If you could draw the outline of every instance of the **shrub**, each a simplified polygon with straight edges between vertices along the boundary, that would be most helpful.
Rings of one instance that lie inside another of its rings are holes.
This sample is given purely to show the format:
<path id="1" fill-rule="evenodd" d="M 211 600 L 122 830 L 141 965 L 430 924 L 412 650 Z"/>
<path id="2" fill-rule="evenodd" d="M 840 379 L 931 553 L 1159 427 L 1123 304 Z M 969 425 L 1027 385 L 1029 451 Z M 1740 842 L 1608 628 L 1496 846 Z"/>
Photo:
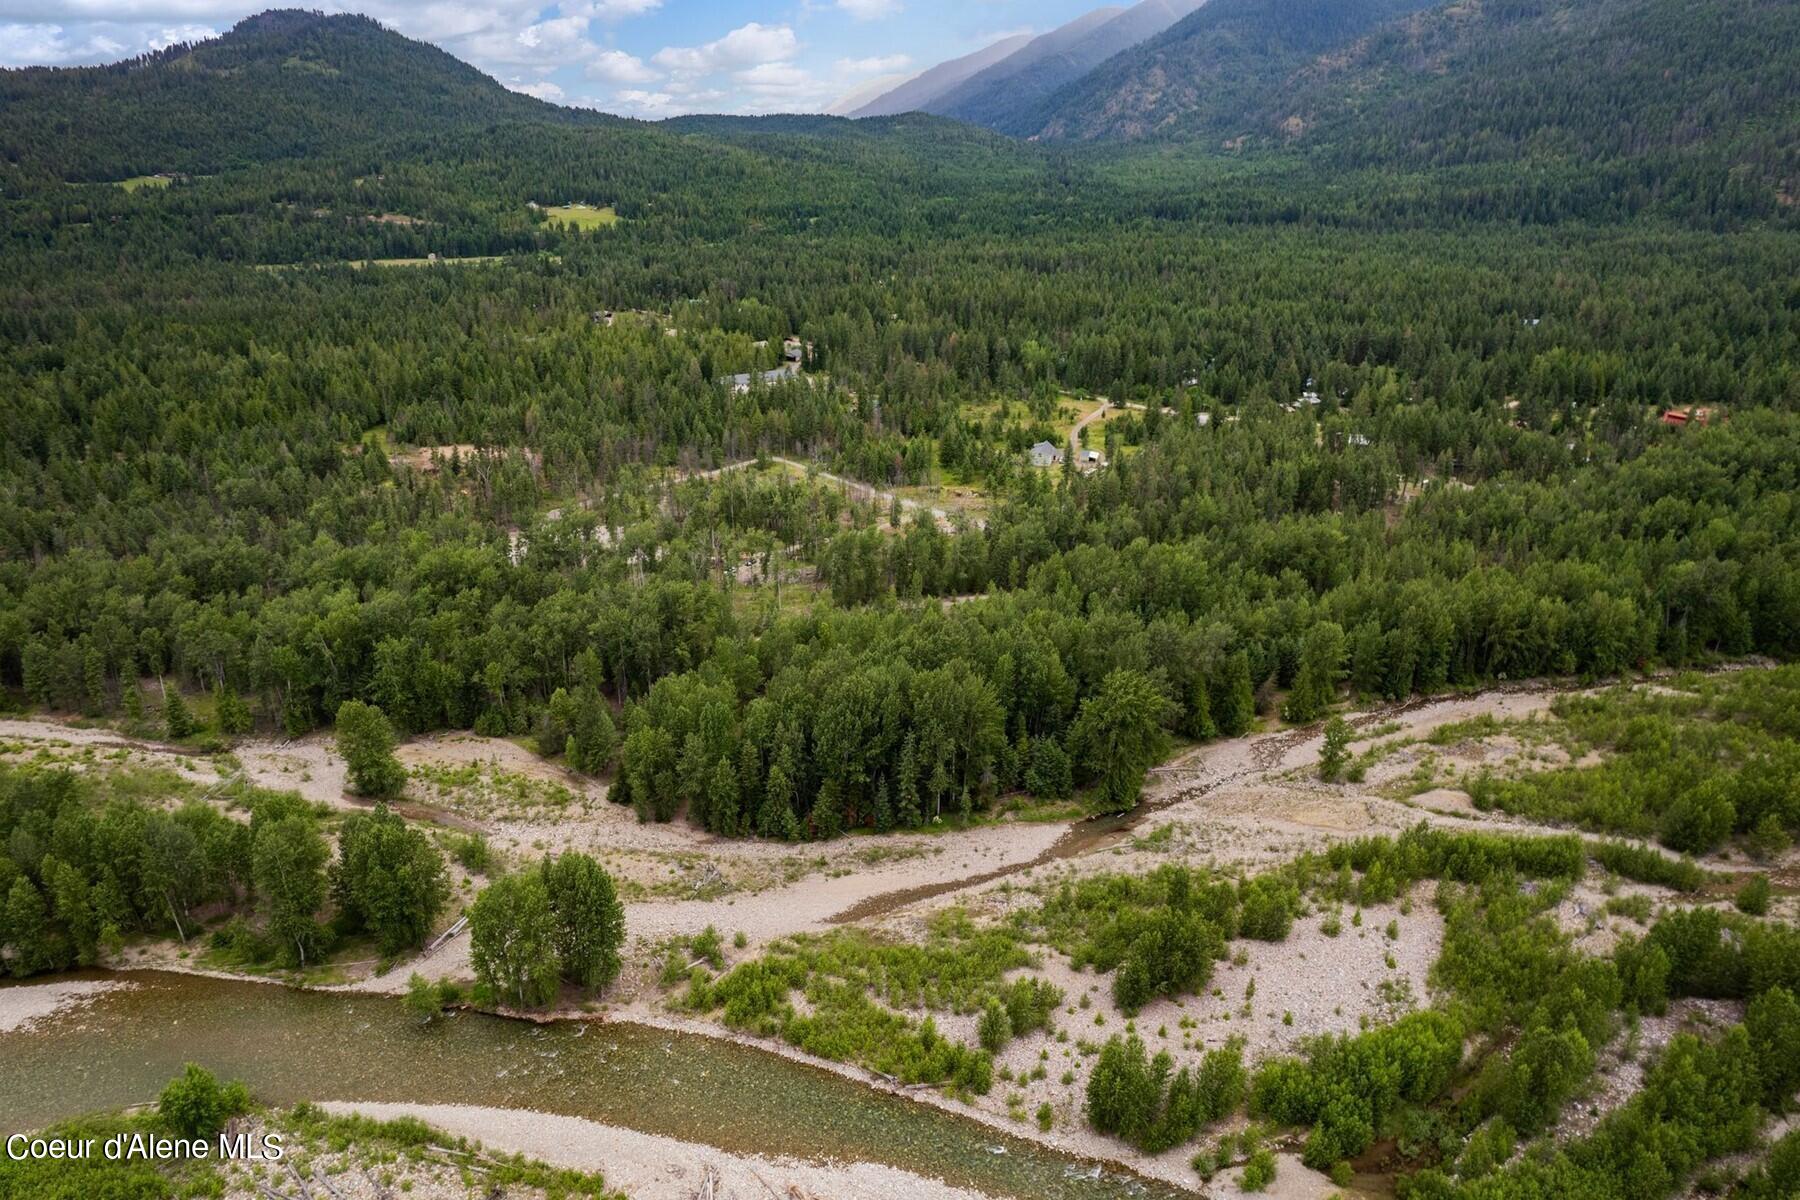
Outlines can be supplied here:
<path id="1" fill-rule="evenodd" d="M 1244 937 L 1273 942 L 1285 939 L 1291 927 L 1294 913 L 1299 908 L 1299 891 L 1292 882 L 1279 875 L 1267 874 L 1248 881 L 1240 888 L 1239 934 Z"/>
<path id="2" fill-rule="evenodd" d="M 990 1052 L 998 1052 L 1012 1037 L 1014 1031 L 1007 1007 L 996 997 L 989 997 L 977 1024 L 977 1038 L 980 1045 Z"/>
<path id="3" fill-rule="evenodd" d="M 1264 1191 L 1276 1178 L 1277 1164 L 1272 1152 L 1266 1148 L 1260 1148 L 1250 1155 L 1240 1175 L 1240 1189 L 1252 1193 Z"/>
<path id="4" fill-rule="evenodd" d="M 157 1112 L 162 1121 L 177 1137 L 210 1139 L 216 1136 L 230 1118 L 246 1112 L 249 1106 L 248 1096 L 241 1083 L 221 1084 L 214 1075 L 197 1064 L 187 1063 L 182 1074 L 165 1086 L 158 1099 Z"/>
<path id="5" fill-rule="evenodd" d="M 1758 916 L 1766 915 L 1771 899 L 1771 886 L 1767 877 L 1759 874 L 1750 878 L 1737 891 L 1734 898 L 1734 905 L 1739 911 L 1749 915 Z"/>

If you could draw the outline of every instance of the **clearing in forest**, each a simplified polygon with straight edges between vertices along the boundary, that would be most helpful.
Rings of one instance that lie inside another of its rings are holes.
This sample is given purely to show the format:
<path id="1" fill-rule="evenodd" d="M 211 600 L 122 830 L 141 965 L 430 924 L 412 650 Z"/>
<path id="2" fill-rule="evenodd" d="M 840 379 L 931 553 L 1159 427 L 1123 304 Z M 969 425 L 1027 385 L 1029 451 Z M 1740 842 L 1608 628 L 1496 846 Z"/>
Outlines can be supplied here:
<path id="1" fill-rule="evenodd" d="M 568 226 L 578 231 L 585 231 L 613 226 L 618 223 L 619 218 L 613 206 L 595 206 L 578 203 L 556 206 L 547 206 L 543 208 L 549 223 Z"/>

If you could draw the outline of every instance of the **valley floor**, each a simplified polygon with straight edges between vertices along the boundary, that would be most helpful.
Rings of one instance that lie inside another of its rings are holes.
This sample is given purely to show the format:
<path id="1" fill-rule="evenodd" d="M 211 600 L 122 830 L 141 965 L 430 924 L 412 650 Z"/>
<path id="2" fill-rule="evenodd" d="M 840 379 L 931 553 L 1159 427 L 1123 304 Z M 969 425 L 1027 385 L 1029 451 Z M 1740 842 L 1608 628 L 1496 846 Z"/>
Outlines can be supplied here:
<path id="1" fill-rule="evenodd" d="M 1422 821 L 1447 829 L 1566 833 L 1475 808 L 1458 783 L 1483 768 L 1520 772 L 1567 765 L 1560 747 L 1498 735 L 1444 740 L 1433 732 L 1488 716 L 1503 721 L 1544 716 L 1563 687 L 1536 683 L 1369 709 L 1349 717 L 1367 772 L 1358 784 L 1319 781 L 1320 727 L 1287 728 L 1201 745 L 1156 768 L 1137 812 L 1117 821 L 1001 822 L 950 834 L 905 834 L 798 846 L 719 839 L 685 824 L 641 825 L 629 809 L 606 802 L 604 784 L 568 773 L 512 742 L 457 733 L 413 740 L 400 753 L 414 773 L 414 815 L 484 831 L 497 850 L 520 860 L 568 847 L 598 854 L 626 887 L 629 946 L 626 970 L 598 1007 L 598 1016 L 730 1038 L 899 1091 L 861 1068 L 817 1061 L 785 1045 L 728 1031 L 712 1020 L 677 1011 L 658 976 L 668 939 L 714 927 L 726 938 L 725 967 L 757 955 L 774 939 L 847 925 L 918 940 L 933 914 L 958 906 L 978 920 L 1004 917 L 1043 885 L 1102 872 L 1142 873 L 1169 862 L 1255 872 L 1347 838 L 1401 831 Z M 1220 964 L 1207 994 L 1151 1003 L 1136 1015 L 1135 1026 L 1153 1053 L 1165 1048 L 1180 1062 L 1237 1034 L 1252 1061 L 1321 1033 L 1351 1033 L 1428 1003 L 1428 973 L 1441 948 L 1442 922 L 1423 884 L 1411 896 L 1349 916 L 1306 911 L 1283 942 L 1243 942 L 1239 957 Z M 604 1172 L 636 1197 L 697 1195 L 711 1169 L 721 1196 L 760 1194 L 751 1182 L 765 1166 L 799 1190 L 779 1196 L 967 1196 L 884 1168 L 772 1164 L 571 1119 L 453 1107 L 420 1113 L 432 1123 L 552 1162 Z M 1070 1153 L 1111 1161 L 1188 1188 L 1196 1183 L 1185 1148 L 1150 1157 L 1092 1131 L 1081 1116 L 1085 1063 L 1072 1038 L 1102 1041 L 1127 1025 L 1103 978 L 1045 947 L 1032 971 L 1066 993 L 1065 1040 L 1043 1032 L 1015 1038 L 995 1060 L 1008 1071 L 987 1095 L 957 1101 L 923 1088 L 905 1093 Z M 261 787 L 290 788 L 337 808 L 360 805 L 344 793 L 343 767 L 325 738 L 236 746 L 234 767 L 103 732 L 38 720 L 0 722 L 0 741 L 10 757 L 158 764 L 200 782 L 241 772 Z M 414 970 L 430 978 L 469 978 L 467 934 L 428 956 L 376 975 L 371 964 L 344 964 L 344 990 L 401 993 Z M 1627 924 L 1607 912 L 1608 895 L 1591 879 L 1576 886 L 1555 915 L 1588 953 L 1604 952 Z M 116 965 L 205 972 L 175 943 L 131 947 Z M 1273 1196 L 1326 1196 L 1339 1189 L 1285 1154 Z M 939 1029 L 952 1040 L 973 1041 L 974 1016 L 938 1014 Z M 1594 1112 L 1630 1091 L 1630 1079 L 1604 1075 Z M 1707 1013 L 1676 1007 L 1664 1036 Z M 1233 1195 L 1235 1171 L 1210 1183 L 1206 1195 Z M 1044 1104 L 1054 1116 L 1047 1130 L 1022 1116 Z M 1626 883 L 1624 893 L 1665 900 L 1659 889 Z M 1378 1194 L 1384 1181 L 1370 1177 L 1347 1194 Z M 579 1005 L 552 1015 L 593 1018 L 597 1006 Z M 1707 866 L 1728 872 L 1748 865 L 1715 858 Z M 387 1116 L 412 1106 L 355 1106 Z M 1791 851 L 1776 878 L 1795 870 Z"/>

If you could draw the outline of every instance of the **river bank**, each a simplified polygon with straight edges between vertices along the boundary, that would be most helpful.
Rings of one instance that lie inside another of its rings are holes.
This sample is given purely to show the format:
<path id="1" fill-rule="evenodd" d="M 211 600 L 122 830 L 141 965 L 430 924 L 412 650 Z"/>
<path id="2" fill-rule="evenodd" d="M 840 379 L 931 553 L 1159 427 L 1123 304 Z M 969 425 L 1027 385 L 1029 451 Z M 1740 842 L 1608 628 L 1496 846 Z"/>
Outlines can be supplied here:
<path id="1" fill-rule="evenodd" d="M 1281 728 L 1197 746 L 1155 769 L 1137 810 L 1110 820 L 993 825 L 949 835 L 913 834 L 891 839 L 855 838 L 804 848 L 724 841 L 683 825 L 642 826 L 614 804 L 572 812 L 565 837 L 591 843 L 615 836 L 644 852 L 679 847 L 702 863 L 817 852 L 805 874 L 762 889 L 687 899 L 664 896 L 627 903 L 633 943 L 624 977 L 601 1002 L 505 1016 L 667 1032 L 772 1056 L 1041 1146 L 1191 1190 L 1197 1183 L 1183 1150 L 1149 1157 L 1087 1128 L 1082 1109 L 1083 1060 L 1046 1033 L 1016 1039 L 995 1062 L 1007 1071 L 989 1095 L 958 1101 L 932 1090 L 903 1088 L 860 1067 L 817 1059 L 772 1039 L 752 1037 L 674 1008 L 660 981 L 658 941 L 713 925 L 726 937 L 744 930 L 746 945 L 724 950 L 724 969 L 758 955 L 776 938 L 850 925 L 883 936 L 915 941 L 934 912 L 959 905 L 979 919 L 1004 920 L 1030 889 L 1098 872 L 1141 873 L 1173 861 L 1230 872 L 1262 870 L 1348 837 L 1397 832 L 1421 821 L 1445 828 L 1548 834 L 1568 831 L 1474 810 L 1456 778 L 1492 766 L 1527 771 L 1560 765 L 1554 754 L 1522 748 L 1514 738 L 1434 740 L 1447 725 L 1540 719 L 1558 695 L 1594 689 L 1577 684 L 1535 682 L 1372 708 L 1349 716 L 1359 750 L 1393 747 L 1356 783 L 1317 780 L 1321 727 Z M 1325 934 L 1318 914 L 1305 914 L 1286 941 L 1245 945 L 1242 961 L 1221 962 L 1212 995 L 1158 1001 L 1137 1015 L 1137 1027 L 1151 1047 L 1182 1057 L 1244 1035 L 1253 1056 L 1290 1052 L 1311 1035 L 1352 1032 L 1429 1001 L 1429 970 L 1441 943 L 1442 926 L 1426 895 L 1409 904 L 1371 910 L 1353 932 Z M 1047 950 L 1034 973 L 1060 986 L 1099 1041 L 1125 1024 L 1102 981 Z M 314 991 L 344 997 L 398 995 L 414 969 L 432 979 L 470 977 L 466 936 L 430 957 Z M 464 762 L 503 762 L 511 769 L 559 772 L 512 743 L 452 735 L 408 744 L 405 757 L 457 755 Z M 282 980 L 210 970 L 166 947 L 123 964 L 265 984 Z M 1612 936 L 1591 922 L 1607 898 L 1583 884 L 1571 896 L 1565 924 L 1586 937 Z M 973 1041 L 972 1016 L 939 1013 L 939 1029 L 954 1041 Z M 1285 1189 L 1307 1182 L 1329 1195 L 1324 1179 L 1293 1164 Z M 1022 1116 L 1047 1104 L 1053 1115 L 1048 1131 Z M 1026 1078 L 1041 1056 L 1052 1066 L 1045 1078 Z M 859 862 L 872 849 L 896 850 L 896 857 Z M 527 837 L 557 827 L 553 822 L 519 829 Z M 1429 787 L 1414 780 L 1425 766 L 1434 773 Z"/>

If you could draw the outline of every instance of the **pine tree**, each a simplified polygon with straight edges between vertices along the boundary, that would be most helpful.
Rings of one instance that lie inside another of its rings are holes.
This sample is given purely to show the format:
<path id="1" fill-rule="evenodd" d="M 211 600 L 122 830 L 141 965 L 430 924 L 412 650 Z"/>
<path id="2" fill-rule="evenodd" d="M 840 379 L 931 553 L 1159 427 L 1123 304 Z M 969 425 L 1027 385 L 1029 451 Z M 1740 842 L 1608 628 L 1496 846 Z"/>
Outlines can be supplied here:
<path id="1" fill-rule="evenodd" d="M 108 706 L 107 683 L 104 656 L 98 645 L 90 643 L 86 646 L 83 662 L 85 713 L 90 716 L 97 716 L 104 713 Z"/>
<path id="2" fill-rule="evenodd" d="M 923 822 L 923 812 L 918 786 L 918 773 L 915 736 L 909 732 L 903 741 L 899 765 L 899 795 L 897 820 L 903 828 L 918 828 Z"/>
<path id="3" fill-rule="evenodd" d="M 1227 657 L 1222 670 L 1212 680 L 1212 712 L 1221 736 L 1236 737 L 1248 731 L 1255 718 L 1255 703 L 1248 657 L 1244 651 L 1240 650 Z"/>
<path id="4" fill-rule="evenodd" d="M 252 716 L 248 706 L 233 690 L 219 683 L 214 689 L 215 709 L 220 730 L 224 734 L 238 736 L 248 733 L 252 727 Z"/>
<path id="5" fill-rule="evenodd" d="M 162 684 L 164 703 L 163 719 L 165 736 L 170 740 L 179 741 L 192 735 L 195 731 L 195 722 L 180 693 L 179 687 L 170 688 L 166 683 Z"/>
<path id="6" fill-rule="evenodd" d="M 894 812 L 889 796 L 889 791 L 886 777 L 882 776 L 877 781 L 874 797 L 874 812 L 876 828 L 880 833 L 890 831 L 894 825 Z"/>

